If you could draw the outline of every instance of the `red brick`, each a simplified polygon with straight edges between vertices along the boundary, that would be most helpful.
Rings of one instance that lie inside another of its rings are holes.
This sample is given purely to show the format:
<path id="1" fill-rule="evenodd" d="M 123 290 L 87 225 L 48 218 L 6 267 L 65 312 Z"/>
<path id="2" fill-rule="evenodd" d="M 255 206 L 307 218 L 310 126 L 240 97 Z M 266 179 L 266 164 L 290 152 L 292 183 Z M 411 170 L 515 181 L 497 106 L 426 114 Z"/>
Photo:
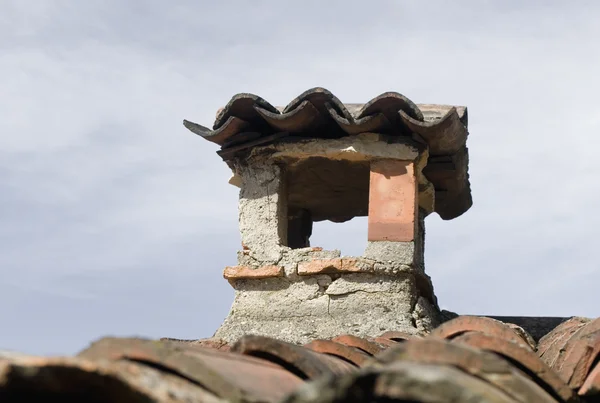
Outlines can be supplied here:
<path id="1" fill-rule="evenodd" d="M 341 269 L 341 259 L 337 258 L 337 259 L 314 260 L 306 262 L 300 262 L 298 266 L 298 274 L 303 275 L 318 274 L 339 272 Z"/>
<path id="2" fill-rule="evenodd" d="M 413 241 L 415 237 L 416 223 L 418 204 L 417 181 L 415 176 L 414 163 L 410 161 L 390 160 L 380 160 L 371 163 L 368 222 L 368 241 L 387 241 L 404 242 Z"/>
<path id="3" fill-rule="evenodd" d="M 352 258 L 336 258 L 334 259 L 322 259 L 299 263 L 298 270 L 298 275 L 324 274 L 339 273 L 350 273 L 370 271 L 370 267 L 366 266 L 364 268 L 358 264 L 358 259 Z"/>
<path id="4" fill-rule="evenodd" d="M 372 270 L 372 264 L 369 264 L 364 261 L 360 261 L 355 258 L 341 258 L 341 272 L 366 272 Z"/>
<path id="5" fill-rule="evenodd" d="M 265 266 L 258 268 L 254 269 L 250 267 L 246 266 L 229 266 L 231 267 L 226 267 L 223 273 L 223 277 L 226 279 L 258 279 L 274 277 L 279 277 L 283 276 L 284 272 L 283 267 L 277 266 Z"/>

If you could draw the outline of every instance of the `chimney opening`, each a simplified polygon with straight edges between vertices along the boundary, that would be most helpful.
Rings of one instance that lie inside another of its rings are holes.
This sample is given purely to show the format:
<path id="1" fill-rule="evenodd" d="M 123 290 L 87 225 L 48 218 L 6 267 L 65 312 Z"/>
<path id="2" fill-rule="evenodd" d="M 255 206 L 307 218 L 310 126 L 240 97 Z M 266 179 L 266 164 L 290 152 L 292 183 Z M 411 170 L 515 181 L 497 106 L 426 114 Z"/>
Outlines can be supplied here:
<path id="1" fill-rule="evenodd" d="M 311 244 L 310 239 L 316 224 L 326 221 L 334 223 L 345 223 L 356 217 L 364 217 L 368 216 L 370 166 L 368 161 L 360 161 L 338 160 L 320 157 L 312 157 L 291 162 L 287 167 L 286 178 L 288 222 L 287 229 L 287 246 L 294 249 L 320 245 Z M 323 224 L 319 224 L 318 228 L 323 228 Z M 367 239 L 364 237 L 365 244 Z"/>

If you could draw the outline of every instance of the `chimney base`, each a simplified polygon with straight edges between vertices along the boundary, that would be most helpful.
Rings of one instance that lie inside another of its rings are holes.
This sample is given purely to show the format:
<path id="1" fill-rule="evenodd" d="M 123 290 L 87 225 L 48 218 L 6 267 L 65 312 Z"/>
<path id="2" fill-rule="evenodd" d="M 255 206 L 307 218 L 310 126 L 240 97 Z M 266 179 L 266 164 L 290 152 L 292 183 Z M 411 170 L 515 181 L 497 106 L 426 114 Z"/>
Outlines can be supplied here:
<path id="1" fill-rule="evenodd" d="M 354 273 L 342 274 L 328 274 L 287 276 L 255 279 L 228 279 L 237 292 L 229 315 L 214 336 L 232 343 L 247 333 L 273 337 L 293 343 L 303 344 L 318 338 L 328 339 L 343 334 L 349 334 L 361 337 L 374 337 L 391 330 L 417 334 L 427 332 L 439 324 L 441 314 L 435 303 L 423 295 L 420 289 L 423 279 L 412 273 L 383 274 L 379 273 Z"/>

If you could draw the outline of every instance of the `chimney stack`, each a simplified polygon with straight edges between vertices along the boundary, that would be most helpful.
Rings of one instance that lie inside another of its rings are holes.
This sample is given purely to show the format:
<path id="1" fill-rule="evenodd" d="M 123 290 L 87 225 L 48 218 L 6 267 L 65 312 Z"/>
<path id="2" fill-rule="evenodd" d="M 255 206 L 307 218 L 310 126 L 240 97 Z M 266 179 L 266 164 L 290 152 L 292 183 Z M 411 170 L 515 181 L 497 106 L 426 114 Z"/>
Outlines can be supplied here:
<path id="1" fill-rule="evenodd" d="M 188 121 L 183 122 L 189 130 L 221 146 L 218 153 L 233 171 L 232 184 L 240 187 L 239 220 L 242 246 L 237 266 L 225 268 L 224 275 L 236 292 L 231 312 L 214 336 L 232 342 L 246 334 L 258 334 L 298 343 L 350 333 L 362 337 L 390 330 L 417 333 L 430 330 L 438 324 L 440 315 L 432 284 L 424 269 L 424 218 L 435 211 L 444 219 L 452 219 L 467 211 L 472 203 L 468 178 L 467 125 L 467 108 L 441 105 L 417 105 L 398 93 L 385 93 L 363 105 L 343 104 L 326 89 L 316 88 L 303 93 L 284 108 L 276 108 L 253 94 L 238 94 L 218 113 L 213 130 Z M 338 250 L 328 251 L 310 244 L 313 222 L 325 220 L 343 222 L 359 216 L 368 216 L 368 238 L 363 256 L 343 257 Z"/>

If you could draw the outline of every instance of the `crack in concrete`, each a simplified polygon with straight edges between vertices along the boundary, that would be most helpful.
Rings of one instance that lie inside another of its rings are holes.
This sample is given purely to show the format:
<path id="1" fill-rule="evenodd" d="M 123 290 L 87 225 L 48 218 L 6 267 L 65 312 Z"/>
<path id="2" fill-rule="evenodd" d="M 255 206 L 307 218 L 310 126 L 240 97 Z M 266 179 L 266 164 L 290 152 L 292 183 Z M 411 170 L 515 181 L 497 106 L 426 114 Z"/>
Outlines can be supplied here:
<path id="1" fill-rule="evenodd" d="M 358 290 L 353 290 L 355 291 L 350 291 L 338 294 L 327 294 L 327 295 L 335 297 L 341 297 L 358 293 L 375 294 L 391 294 L 390 292 L 380 291 L 376 291 Z"/>

